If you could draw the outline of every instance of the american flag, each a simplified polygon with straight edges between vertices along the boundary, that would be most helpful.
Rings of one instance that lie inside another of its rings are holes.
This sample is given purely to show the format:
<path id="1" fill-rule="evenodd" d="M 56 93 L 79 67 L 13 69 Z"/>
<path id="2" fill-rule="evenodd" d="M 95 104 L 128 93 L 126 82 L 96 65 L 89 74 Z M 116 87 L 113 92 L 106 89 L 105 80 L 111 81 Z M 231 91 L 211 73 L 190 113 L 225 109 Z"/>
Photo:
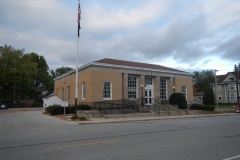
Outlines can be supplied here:
<path id="1" fill-rule="evenodd" d="M 79 31 L 81 28 L 80 24 L 81 16 L 81 10 L 80 3 L 79 1 L 78 12 L 78 38 L 79 36 L 79 32 L 81 31 Z"/>

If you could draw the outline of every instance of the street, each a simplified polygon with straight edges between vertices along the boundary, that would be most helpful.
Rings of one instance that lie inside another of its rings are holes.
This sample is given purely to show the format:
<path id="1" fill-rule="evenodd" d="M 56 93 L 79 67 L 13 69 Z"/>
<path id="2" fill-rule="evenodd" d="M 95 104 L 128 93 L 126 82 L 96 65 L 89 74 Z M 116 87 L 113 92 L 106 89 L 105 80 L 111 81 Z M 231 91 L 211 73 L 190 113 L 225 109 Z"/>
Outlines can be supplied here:
<path id="1" fill-rule="evenodd" d="M 240 159 L 240 115 L 222 116 L 216 116 L 193 118 L 167 119 L 163 120 L 139 121 L 134 122 L 114 123 L 79 125 L 78 122 L 60 120 L 50 116 L 43 115 L 41 111 L 26 111 L 18 112 L 4 111 L 0 110 L 0 160 L 13 160 L 17 159 L 30 160 L 64 160 L 71 159 L 94 160 L 126 160 L 130 159 L 143 160 L 154 160 L 158 159 L 165 160 L 234 160 Z"/>

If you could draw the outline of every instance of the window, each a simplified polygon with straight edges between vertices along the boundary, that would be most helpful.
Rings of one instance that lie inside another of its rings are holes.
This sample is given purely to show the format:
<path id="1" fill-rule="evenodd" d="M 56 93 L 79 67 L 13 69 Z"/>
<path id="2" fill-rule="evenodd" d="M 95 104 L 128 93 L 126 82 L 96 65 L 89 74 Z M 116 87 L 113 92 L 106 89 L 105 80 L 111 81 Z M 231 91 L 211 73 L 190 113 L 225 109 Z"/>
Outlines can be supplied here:
<path id="1" fill-rule="evenodd" d="M 235 94 L 233 93 L 228 93 L 228 100 L 234 100 L 235 98 Z"/>
<path id="2" fill-rule="evenodd" d="M 70 101 L 70 86 L 68 86 L 67 89 L 67 101 Z"/>
<path id="3" fill-rule="evenodd" d="M 152 85 L 152 78 L 150 77 L 146 77 L 145 80 L 145 85 Z"/>
<path id="4" fill-rule="evenodd" d="M 85 82 L 82 82 L 82 100 L 85 100 L 86 98 L 86 86 Z"/>
<path id="5" fill-rule="evenodd" d="M 229 90 L 234 90 L 235 88 L 235 84 L 229 84 Z"/>
<path id="6" fill-rule="evenodd" d="M 183 86 L 181 87 L 182 93 L 187 100 L 187 87 L 185 86 Z"/>
<path id="7" fill-rule="evenodd" d="M 103 99 L 111 99 L 111 90 L 112 86 L 111 88 L 111 82 L 104 82 L 103 85 Z"/>
<path id="8" fill-rule="evenodd" d="M 62 88 L 61 91 L 61 99 L 64 100 L 64 88 Z"/>
<path id="9" fill-rule="evenodd" d="M 135 76 L 129 76 L 128 79 L 128 98 L 137 98 L 137 77 Z"/>
<path id="10" fill-rule="evenodd" d="M 162 79 L 161 77 L 160 82 L 160 99 L 163 100 L 167 99 L 167 80 L 166 79 Z"/>
<path id="11" fill-rule="evenodd" d="M 222 100 L 222 94 L 218 94 L 218 100 Z"/>
<path id="12" fill-rule="evenodd" d="M 221 91 L 221 85 L 217 85 L 217 91 Z"/>

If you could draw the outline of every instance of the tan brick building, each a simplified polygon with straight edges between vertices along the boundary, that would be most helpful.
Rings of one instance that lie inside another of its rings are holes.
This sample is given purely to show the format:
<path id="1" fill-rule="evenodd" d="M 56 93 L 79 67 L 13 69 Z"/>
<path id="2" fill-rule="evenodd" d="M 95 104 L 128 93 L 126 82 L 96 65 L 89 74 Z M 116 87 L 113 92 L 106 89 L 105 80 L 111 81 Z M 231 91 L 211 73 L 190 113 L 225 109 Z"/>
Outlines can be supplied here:
<path id="1" fill-rule="evenodd" d="M 154 103 L 154 99 L 161 100 L 168 99 L 173 92 L 179 92 L 185 95 L 187 102 L 191 103 L 193 99 L 193 95 L 192 74 L 187 72 L 182 71 L 158 65 L 149 64 L 126 61 L 111 59 L 104 59 L 92 62 L 81 67 L 79 67 L 78 76 L 78 103 L 89 102 L 96 102 L 110 100 L 133 99 L 137 99 L 143 97 L 145 105 L 150 105 Z M 75 71 L 71 71 L 67 73 L 54 79 L 54 93 L 62 99 L 69 102 L 70 106 L 75 104 L 75 82 L 76 76 Z"/>

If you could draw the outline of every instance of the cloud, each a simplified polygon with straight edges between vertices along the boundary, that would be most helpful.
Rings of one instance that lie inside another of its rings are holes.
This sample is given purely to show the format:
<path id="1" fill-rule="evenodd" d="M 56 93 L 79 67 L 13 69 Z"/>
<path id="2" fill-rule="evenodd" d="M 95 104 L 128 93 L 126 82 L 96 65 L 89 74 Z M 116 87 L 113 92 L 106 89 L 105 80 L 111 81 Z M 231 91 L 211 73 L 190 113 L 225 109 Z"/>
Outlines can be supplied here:
<path id="1" fill-rule="evenodd" d="M 234 61 L 239 61 L 240 59 L 240 34 L 237 35 L 222 43 L 220 43 L 214 51 L 215 52 L 217 53 L 215 54 L 219 54 L 222 58 Z"/>
<path id="2" fill-rule="evenodd" d="M 97 3 L 95 5 L 85 9 L 85 13 L 83 10 L 82 16 L 86 16 L 83 19 L 82 17 L 83 25 L 85 25 L 86 30 L 90 32 L 106 32 L 119 30 L 134 29 L 137 27 L 141 27 L 154 20 L 163 14 L 169 6 L 169 2 L 165 1 L 157 1 L 154 0 L 143 3 L 139 2 L 141 3 L 135 4 L 138 5 L 131 8 L 127 7 L 128 5 L 127 3 L 123 3 L 127 6 L 121 5 L 121 8 L 116 6 L 114 8 L 107 8 Z M 118 1 L 114 2 L 116 3 L 122 4 L 122 1 Z"/>
<path id="3" fill-rule="evenodd" d="M 203 2 L 204 8 L 204 12 L 207 16 L 208 17 L 207 21 L 209 25 L 209 29 L 210 27 L 213 31 L 214 30 L 225 27 L 228 25 L 231 25 L 240 21 L 240 1 L 232 0 L 222 0 L 212 1 L 206 0 Z"/>
<path id="4" fill-rule="evenodd" d="M 239 39 L 240 15 L 240 2 L 235 0 L 217 0 L 219 1 L 199 0 L 194 1 L 188 0 L 130 0 L 89 0 L 87 1 L 81 1 L 82 13 L 81 28 L 81 35 L 79 45 L 79 65 L 103 58 L 111 58 L 149 63 L 164 64 L 178 68 L 190 69 L 199 68 L 210 67 L 212 62 L 222 60 L 217 67 L 221 68 L 221 64 L 239 60 L 238 53 L 240 49 Z M 27 53 L 31 52 L 35 52 L 44 56 L 51 69 L 63 66 L 68 66 L 75 67 L 77 44 L 77 1 L 53 0 L 26 0 L 22 1 L 16 0 L 8 0 L 1 2 L 0 9 L 0 45 L 11 45 L 15 48 L 20 49 L 25 48 Z M 219 64 L 215 63 L 215 68 Z"/>

